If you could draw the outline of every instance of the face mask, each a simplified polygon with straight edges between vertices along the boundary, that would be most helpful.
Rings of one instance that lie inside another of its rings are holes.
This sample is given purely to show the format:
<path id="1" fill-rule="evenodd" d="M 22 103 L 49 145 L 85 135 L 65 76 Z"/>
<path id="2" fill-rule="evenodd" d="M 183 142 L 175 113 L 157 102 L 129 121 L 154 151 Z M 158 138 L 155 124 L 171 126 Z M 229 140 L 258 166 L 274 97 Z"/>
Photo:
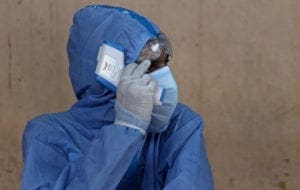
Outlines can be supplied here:
<path id="1" fill-rule="evenodd" d="M 151 73 L 150 74 L 158 83 L 159 86 L 163 89 L 162 96 L 162 105 L 155 105 L 152 112 L 152 116 L 150 125 L 149 130 L 151 132 L 156 132 L 154 133 L 160 132 L 166 129 L 168 125 L 170 119 L 175 109 L 178 102 L 178 90 L 176 82 L 168 66 L 166 66 L 162 68 Z"/>

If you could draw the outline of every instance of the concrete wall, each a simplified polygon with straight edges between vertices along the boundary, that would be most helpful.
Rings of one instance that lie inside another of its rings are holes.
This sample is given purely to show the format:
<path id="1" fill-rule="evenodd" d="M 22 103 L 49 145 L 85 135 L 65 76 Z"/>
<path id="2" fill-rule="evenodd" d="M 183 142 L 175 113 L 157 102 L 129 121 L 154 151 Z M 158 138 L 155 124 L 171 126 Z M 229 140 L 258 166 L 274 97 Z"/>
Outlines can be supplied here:
<path id="1" fill-rule="evenodd" d="M 181 101 L 187 104 L 202 114 L 206 122 L 205 134 L 208 153 L 215 177 L 216 190 L 299 190 L 300 168 L 300 25 L 300 1 L 296 0 L 249 0 L 191 0 L 187 1 L 157 0 L 149 1 L 145 0 L 98 1 L 132 8 L 153 19 L 169 35 L 173 42 L 175 56 L 171 64 L 179 84 Z M 26 121 L 38 114 L 65 110 L 75 101 L 67 72 L 68 65 L 66 56 L 65 47 L 72 16 L 78 8 L 92 1 L 26 0 L 1 0 L 0 5 L 0 55 L 1 59 L 0 72 L 0 151 L 0 189 L 18 189 L 22 164 L 21 147 L 21 136 Z"/>

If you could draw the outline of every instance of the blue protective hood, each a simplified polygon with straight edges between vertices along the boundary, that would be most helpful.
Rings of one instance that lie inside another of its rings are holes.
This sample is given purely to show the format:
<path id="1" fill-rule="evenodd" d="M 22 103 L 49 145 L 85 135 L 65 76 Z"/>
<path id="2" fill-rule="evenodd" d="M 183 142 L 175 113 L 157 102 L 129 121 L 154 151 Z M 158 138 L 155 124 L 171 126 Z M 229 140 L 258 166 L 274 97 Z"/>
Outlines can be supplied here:
<path id="1" fill-rule="evenodd" d="M 118 7 L 114 7 L 103 5 L 91 5 L 77 11 L 73 19 L 73 24 L 70 29 L 70 34 L 67 46 L 69 61 L 69 73 L 77 99 L 81 99 L 87 95 L 100 95 L 104 90 L 104 86 L 101 85 L 96 81 L 94 72 L 97 64 L 97 54 L 100 46 L 106 41 L 112 42 L 121 46 L 125 49 L 125 65 L 135 62 L 140 52 L 146 43 L 150 38 L 154 38 L 158 36 L 160 32 L 158 27 L 146 18 L 130 10 Z"/>

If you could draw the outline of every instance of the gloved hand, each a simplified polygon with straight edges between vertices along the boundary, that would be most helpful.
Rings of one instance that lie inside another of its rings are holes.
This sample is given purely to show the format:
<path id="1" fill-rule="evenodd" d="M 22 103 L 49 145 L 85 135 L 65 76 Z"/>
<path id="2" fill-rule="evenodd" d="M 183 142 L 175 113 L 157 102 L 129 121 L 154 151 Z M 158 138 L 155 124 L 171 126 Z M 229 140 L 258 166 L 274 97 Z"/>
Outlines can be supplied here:
<path id="1" fill-rule="evenodd" d="M 155 91 L 157 87 L 157 82 L 148 74 L 143 74 L 147 71 L 151 64 L 149 60 L 145 60 L 140 64 L 133 63 L 128 65 L 124 70 L 121 77 L 117 90 L 117 95 L 115 109 L 116 115 L 114 123 L 120 125 L 137 129 L 139 130 L 144 134 L 148 127 L 150 123 L 152 110 L 154 105 L 154 99 Z"/>

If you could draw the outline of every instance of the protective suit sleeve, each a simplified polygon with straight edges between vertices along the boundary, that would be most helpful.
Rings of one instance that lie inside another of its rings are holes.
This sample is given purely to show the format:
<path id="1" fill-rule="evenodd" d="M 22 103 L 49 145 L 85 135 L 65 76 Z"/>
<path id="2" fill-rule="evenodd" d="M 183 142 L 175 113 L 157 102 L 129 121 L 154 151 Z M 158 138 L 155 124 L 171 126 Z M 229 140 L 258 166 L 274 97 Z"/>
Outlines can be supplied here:
<path id="1" fill-rule="evenodd" d="M 95 137 L 88 146 L 89 148 L 85 150 L 80 150 L 72 138 L 63 128 L 51 127 L 44 128 L 43 123 L 29 123 L 26 128 L 23 137 L 23 159 L 24 163 L 21 189 L 25 190 L 42 189 L 68 190 L 85 189 L 115 189 L 118 185 L 129 166 L 132 160 L 136 154 L 141 148 L 145 137 L 137 130 L 116 125 L 107 125 L 101 128 L 99 136 Z"/>
<path id="2" fill-rule="evenodd" d="M 185 136 L 190 136 L 185 141 L 184 145 L 178 151 L 173 161 L 173 165 L 172 166 L 167 173 L 165 183 L 164 190 L 183 189 L 198 190 L 213 190 L 214 188 L 212 175 L 209 162 L 207 157 L 203 135 L 203 124 L 201 118 L 196 118 L 192 120 L 173 134 L 172 140 L 176 143 L 181 143 L 180 139 Z"/>

